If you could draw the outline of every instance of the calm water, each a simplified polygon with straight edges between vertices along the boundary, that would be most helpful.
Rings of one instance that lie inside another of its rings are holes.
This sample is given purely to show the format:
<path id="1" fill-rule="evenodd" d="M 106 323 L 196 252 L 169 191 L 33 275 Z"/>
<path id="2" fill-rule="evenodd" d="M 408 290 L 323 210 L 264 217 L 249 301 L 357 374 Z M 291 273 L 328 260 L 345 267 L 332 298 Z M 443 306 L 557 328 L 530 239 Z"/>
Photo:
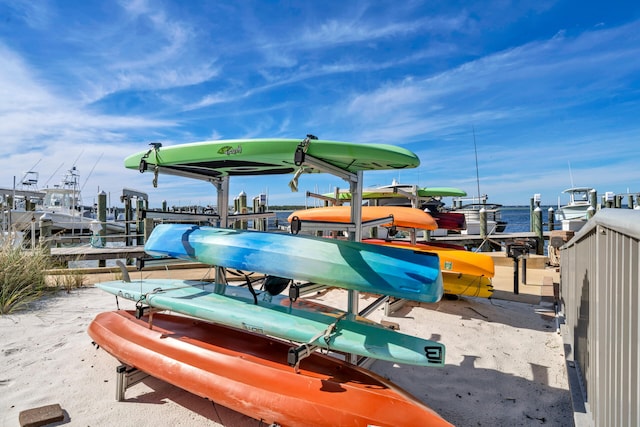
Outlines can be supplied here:
<path id="1" fill-rule="evenodd" d="M 521 206 L 515 207 L 507 206 L 503 206 L 501 210 L 503 220 L 507 222 L 507 226 L 505 230 L 506 233 L 528 232 L 531 231 L 530 226 L 530 212 L 528 206 Z M 542 212 L 543 230 L 548 232 L 548 210 L 550 206 L 541 206 Z M 557 230 L 559 227 L 559 223 L 554 226 Z"/>

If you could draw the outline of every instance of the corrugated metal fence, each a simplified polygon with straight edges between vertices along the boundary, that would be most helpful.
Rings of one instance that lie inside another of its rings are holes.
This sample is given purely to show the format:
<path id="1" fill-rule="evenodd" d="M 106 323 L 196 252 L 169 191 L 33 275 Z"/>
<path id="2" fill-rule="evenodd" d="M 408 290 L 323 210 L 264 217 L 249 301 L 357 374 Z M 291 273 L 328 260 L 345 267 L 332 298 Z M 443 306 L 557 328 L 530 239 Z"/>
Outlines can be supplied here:
<path id="1" fill-rule="evenodd" d="M 611 426 L 640 426 L 640 318 L 638 312 L 640 305 L 640 210 L 604 209 L 597 213 L 561 251 L 561 316 L 568 370 L 576 412 L 576 425 Z M 572 376 L 579 381 L 571 381 Z"/>

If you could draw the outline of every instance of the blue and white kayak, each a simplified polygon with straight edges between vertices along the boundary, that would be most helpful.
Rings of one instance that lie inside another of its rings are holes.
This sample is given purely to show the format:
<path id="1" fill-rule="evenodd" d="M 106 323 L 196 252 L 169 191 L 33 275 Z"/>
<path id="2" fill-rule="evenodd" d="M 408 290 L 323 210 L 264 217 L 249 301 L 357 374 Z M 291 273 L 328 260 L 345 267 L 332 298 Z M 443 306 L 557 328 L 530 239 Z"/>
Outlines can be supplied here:
<path id="1" fill-rule="evenodd" d="M 154 229 L 145 245 L 145 251 L 152 256 L 167 256 L 201 262 L 207 264 L 311 282 L 348 289 L 391 296 L 430 303 L 439 301 L 443 293 L 443 283 L 438 254 L 335 239 L 266 232 L 225 229 L 182 224 L 161 224 Z"/>

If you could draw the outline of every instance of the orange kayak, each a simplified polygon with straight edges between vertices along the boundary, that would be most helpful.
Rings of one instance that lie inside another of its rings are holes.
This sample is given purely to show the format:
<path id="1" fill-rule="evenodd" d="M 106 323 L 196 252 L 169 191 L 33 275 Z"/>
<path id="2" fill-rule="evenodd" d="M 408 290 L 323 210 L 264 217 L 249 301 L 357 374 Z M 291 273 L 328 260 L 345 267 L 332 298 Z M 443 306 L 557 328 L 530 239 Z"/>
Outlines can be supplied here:
<path id="1" fill-rule="evenodd" d="M 369 371 L 317 352 L 302 360 L 298 374 L 286 361 L 291 344 L 280 340 L 191 318 L 159 313 L 154 314 L 151 328 L 147 318 L 136 319 L 133 311 L 118 310 L 99 314 L 89 326 L 88 333 L 97 344 L 120 361 L 167 382 L 263 422 L 267 425 L 296 426 L 452 426 L 448 422 L 407 392 L 385 379 Z"/>
<path id="2" fill-rule="evenodd" d="M 362 221 L 368 221 L 386 217 L 393 216 L 393 221 L 383 225 L 428 230 L 434 230 L 438 228 L 437 223 L 431 215 L 419 209 L 409 207 L 395 206 L 362 206 Z M 295 211 L 287 218 L 290 223 L 295 216 L 304 221 L 341 222 L 351 222 L 351 206 L 332 206 L 330 207 L 314 208 Z"/>
<path id="3" fill-rule="evenodd" d="M 403 248 L 410 250 L 435 253 L 439 256 L 443 280 L 444 294 L 472 296 L 490 298 L 494 292 L 491 280 L 495 274 L 494 260 L 488 255 L 469 251 L 431 245 L 427 242 L 413 245 L 408 241 L 400 240 L 368 239 L 364 239 L 362 243 L 366 243 Z"/>

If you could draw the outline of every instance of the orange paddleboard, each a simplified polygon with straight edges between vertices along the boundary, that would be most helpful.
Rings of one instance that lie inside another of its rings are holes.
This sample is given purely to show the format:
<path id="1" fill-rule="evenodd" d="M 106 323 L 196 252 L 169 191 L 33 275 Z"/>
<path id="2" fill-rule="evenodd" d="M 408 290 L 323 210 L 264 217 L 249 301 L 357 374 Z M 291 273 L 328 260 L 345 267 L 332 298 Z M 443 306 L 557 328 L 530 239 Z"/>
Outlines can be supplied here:
<path id="1" fill-rule="evenodd" d="M 393 221 L 383 225 L 388 227 L 393 226 L 405 228 L 411 228 L 427 230 L 434 230 L 438 228 L 437 223 L 431 215 L 419 209 L 409 207 L 393 206 L 362 206 L 362 222 L 393 216 Z M 311 221 L 345 223 L 351 222 L 351 206 L 334 206 L 330 207 L 314 208 L 295 211 L 287 218 L 290 223 L 295 216 L 304 221 Z"/>
<path id="2" fill-rule="evenodd" d="M 191 318 L 155 312 L 151 327 L 146 317 L 137 320 L 132 310 L 100 313 L 89 326 L 88 332 L 95 343 L 122 362 L 160 379 L 261 421 L 264 425 L 296 426 L 452 426 L 448 422 L 407 392 L 385 379 L 364 369 L 316 352 L 301 361 L 298 373 L 288 363 L 287 357 L 291 344 L 280 340 Z"/>

